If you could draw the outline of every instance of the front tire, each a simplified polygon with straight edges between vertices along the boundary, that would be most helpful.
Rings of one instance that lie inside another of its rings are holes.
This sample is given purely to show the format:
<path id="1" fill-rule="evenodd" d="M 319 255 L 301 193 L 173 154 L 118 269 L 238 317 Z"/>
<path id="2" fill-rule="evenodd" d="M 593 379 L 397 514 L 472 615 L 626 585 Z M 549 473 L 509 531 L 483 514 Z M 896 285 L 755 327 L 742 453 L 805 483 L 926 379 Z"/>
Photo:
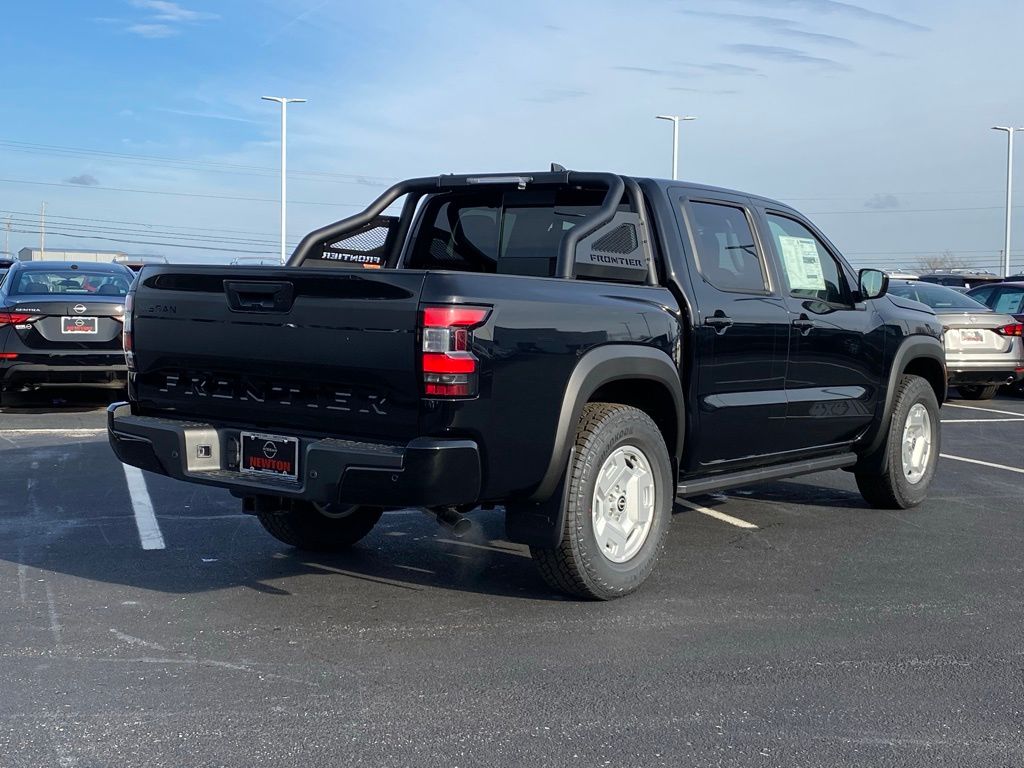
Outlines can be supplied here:
<path id="1" fill-rule="evenodd" d="M 618 404 L 591 403 L 585 406 L 576 434 L 575 449 L 566 479 L 568 490 L 561 540 L 556 548 L 531 547 L 531 554 L 547 584 L 572 596 L 604 600 L 623 596 L 637 590 L 650 574 L 661 551 L 669 525 L 675 493 L 670 457 L 661 431 L 644 411 Z"/>
<path id="2" fill-rule="evenodd" d="M 973 400 L 988 400 L 994 398 L 999 389 L 999 385 L 991 385 L 987 386 L 977 385 L 957 385 L 957 389 L 959 394 L 962 399 Z"/>
<path id="3" fill-rule="evenodd" d="M 256 515 L 265 530 L 280 541 L 303 550 L 323 552 L 335 552 L 345 550 L 366 536 L 381 518 L 384 510 L 374 507 L 353 507 L 340 514 L 327 510 L 323 511 L 310 502 L 296 501 L 283 508 L 270 510 L 258 509 Z"/>
<path id="4" fill-rule="evenodd" d="M 900 378 L 894 398 L 893 410 L 884 447 L 886 453 L 885 470 L 881 472 L 855 472 L 857 485 L 864 499 L 874 507 L 886 509 L 906 509 L 920 504 L 924 499 L 935 470 L 940 451 L 940 430 L 939 407 L 934 391 L 926 380 L 918 376 L 906 375 Z"/>

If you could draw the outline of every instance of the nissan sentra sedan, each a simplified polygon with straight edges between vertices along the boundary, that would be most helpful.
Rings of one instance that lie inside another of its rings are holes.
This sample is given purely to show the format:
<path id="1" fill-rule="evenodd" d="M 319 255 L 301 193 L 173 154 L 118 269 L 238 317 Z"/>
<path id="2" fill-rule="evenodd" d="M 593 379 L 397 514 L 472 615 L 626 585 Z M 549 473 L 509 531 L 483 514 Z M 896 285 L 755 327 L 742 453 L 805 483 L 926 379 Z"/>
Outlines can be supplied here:
<path id="1" fill-rule="evenodd" d="M 1024 326 L 1010 314 L 997 312 L 952 288 L 918 281 L 890 281 L 889 293 L 923 303 L 931 308 L 943 324 L 945 350 L 949 383 L 955 386 L 964 399 L 991 399 L 1002 385 L 1015 384 L 1024 374 Z"/>
<path id="2" fill-rule="evenodd" d="M 134 276 L 126 267 L 115 264 L 17 261 L 13 264 L 0 286 L 0 401 L 12 392 L 22 392 L 50 386 L 102 386 L 119 388 L 126 385 L 126 367 L 122 344 L 122 327 L 125 297 Z"/>

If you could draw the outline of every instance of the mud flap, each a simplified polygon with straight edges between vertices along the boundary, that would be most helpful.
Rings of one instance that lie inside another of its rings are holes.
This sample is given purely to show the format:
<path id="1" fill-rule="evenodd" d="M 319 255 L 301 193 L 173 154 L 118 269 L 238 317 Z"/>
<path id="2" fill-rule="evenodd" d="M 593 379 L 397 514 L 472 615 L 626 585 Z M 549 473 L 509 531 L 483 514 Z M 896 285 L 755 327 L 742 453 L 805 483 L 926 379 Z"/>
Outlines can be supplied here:
<path id="1" fill-rule="evenodd" d="M 550 549 L 556 548 L 561 542 L 568 491 L 567 474 L 565 470 L 552 495 L 545 502 L 535 502 L 519 500 L 510 500 L 505 503 L 505 523 L 507 540 L 537 548 Z M 572 448 L 567 466 L 571 466 L 575 453 L 575 447 Z"/>

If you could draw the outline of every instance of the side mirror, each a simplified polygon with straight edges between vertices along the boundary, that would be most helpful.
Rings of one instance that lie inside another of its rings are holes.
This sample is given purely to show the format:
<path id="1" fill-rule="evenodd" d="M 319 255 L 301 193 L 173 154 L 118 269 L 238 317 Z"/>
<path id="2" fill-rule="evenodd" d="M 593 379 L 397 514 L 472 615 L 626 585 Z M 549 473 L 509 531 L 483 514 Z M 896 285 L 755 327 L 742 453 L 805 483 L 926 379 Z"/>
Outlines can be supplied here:
<path id="1" fill-rule="evenodd" d="M 861 269 L 858 273 L 858 289 L 861 300 L 875 299 L 885 295 L 888 289 L 889 279 L 887 275 L 880 270 L 874 269 Z"/>

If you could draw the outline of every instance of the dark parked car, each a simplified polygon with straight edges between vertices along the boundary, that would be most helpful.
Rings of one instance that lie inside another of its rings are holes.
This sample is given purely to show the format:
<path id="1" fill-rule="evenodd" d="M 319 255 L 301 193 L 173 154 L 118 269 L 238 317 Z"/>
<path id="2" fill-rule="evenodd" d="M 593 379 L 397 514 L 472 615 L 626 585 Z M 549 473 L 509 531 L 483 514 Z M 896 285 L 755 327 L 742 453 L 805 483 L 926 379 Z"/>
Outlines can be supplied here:
<path id="1" fill-rule="evenodd" d="M 309 549 L 342 549 L 364 537 L 388 508 L 423 507 L 450 525 L 479 505 L 502 505 L 509 539 L 527 544 L 548 583 L 571 594 L 606 599 L 632 592 L 650 575 L 667 531 L 675 498 L 827 469 L 851 470 L 866 501 L 879 507 L 907 508 L 924 500 L 939 455 L 939 405 L 947 391 L 940 325 L 928 307 L 886 295 L 887 277 L 877 270 L 855 271 L 811 222 L 784 204 L 738 192 L 675 182 L 563 171 L 414 179 L 390 188 L 363 213 L 308 234 L 285 267 L 146 266 L 138 277 L 126 323 L 131 402 L 110 406 L 110 444 L 123 462 L 187 481 L 228 488 L 282 542 Z M 379 214 L 404 196 L 403 214 L 383 220 Z"/>
<path id="2" fill-rule="evenodd" d="M 1024 327 L 1013 315 L 993 310 L 954 288 L 915 281 L 891 281 L 889 287 L 890 294 L 918 301 L 932 308 L 943 325 L 947 368 L 949 383 L 955 386 L 964 399 L 989 399 L 994 397 L 1000 386 L 1015 384 L 1024 373 Z M 976 290 L 999 289 L 1005 284 L 997 284 Z"/>
<path id="3" fill-rule="evenodd" d="M 13 264 L 0 286 L 0 402 L 8 393 L 58 385 L 82 385 L 123 387 L 127 377 L 121 337 L 125 297 L 134 275 L 125 267 L 114 264 L 18 261 Z"/>
<path id="4" fill-rule="evenodd" d="M 1024 281 L 1018 281 L 1014 280 L 996 284 L 986 285 L 974 288 L 967 292 L 968 296 L 985 305 L 994 311 L 1012 315 L 1019 322 L 1024 322 Z"/>
<path id="5" fill-rule="evenodd" d="M 1001 277 L 990 272 L 961 269 L 944 272 L 935 272 L 922 274 L 917 279 L 922 281 L 960 289 L 968 289 L 982 285 L 1002 281 Z"/>

